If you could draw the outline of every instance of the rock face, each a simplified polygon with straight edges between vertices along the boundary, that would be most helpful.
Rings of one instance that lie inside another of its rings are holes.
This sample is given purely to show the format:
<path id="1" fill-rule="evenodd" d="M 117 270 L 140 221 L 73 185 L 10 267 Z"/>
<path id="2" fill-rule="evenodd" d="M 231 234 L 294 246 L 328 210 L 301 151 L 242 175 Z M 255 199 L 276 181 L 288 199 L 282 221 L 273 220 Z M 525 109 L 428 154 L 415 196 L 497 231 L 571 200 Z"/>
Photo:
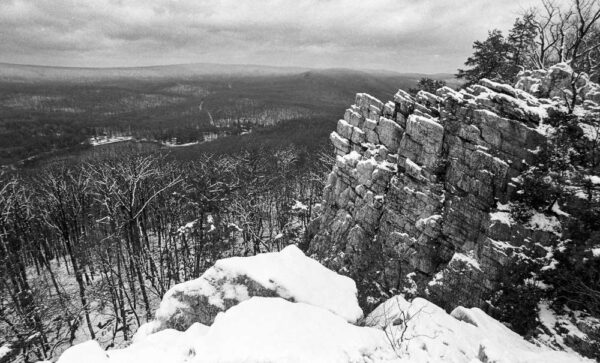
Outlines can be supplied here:
<path id="1" fill-rule="evenodd" d="M 519 84 L 520 89 L 486 80 L 458 92 L 446 87 L 439 89 L 435 95 L 422 91 L 414 97 L 400 90 L 391 102 L 384 103 L 366 94 L 359 94 L 331 137 L 337 157 L 324 192 L 323 213 L 315 222 L 319 227 L 311 242 L 310 251 L 328 266 L 349 275 L 358 282 L 362 305 L 368 306 L 380 293 L 412 292 L 428 298 L 447 309 L 460 305 L 482 306 L 510 261 L 509 256 L 524 243 L 537 244 L 541 247 L 555 245 L 561 227 L 555 216 L 541 214 L 529 223 L 518 225 L 512 222 L 507 207 L 519 189 L 520 175 L 547 146 L 548 119 L 567 111 L 552 100 L 538 98 L 525 91 L 539 90 L 548 98 L 559 83 L 560 67 L 536 75 L 524 74 Z"/>

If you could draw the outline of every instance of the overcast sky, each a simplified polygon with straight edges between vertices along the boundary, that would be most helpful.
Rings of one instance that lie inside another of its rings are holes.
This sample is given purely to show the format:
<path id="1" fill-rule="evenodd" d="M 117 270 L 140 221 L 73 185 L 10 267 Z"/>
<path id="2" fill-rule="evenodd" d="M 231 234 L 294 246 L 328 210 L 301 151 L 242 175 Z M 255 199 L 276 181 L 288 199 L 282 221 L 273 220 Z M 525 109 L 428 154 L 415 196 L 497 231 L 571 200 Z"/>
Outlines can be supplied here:
<path id="1" fill-rule="evenodd" d="M 0 0 L 0 62 L 88 67 L 134 66 L 201 62 L 292 66 L 384 69 L 405 72 L 454 72 L 471 52 L 473 40 L 485 38 L 488 30 L 495 27 L 507 30 L 519 12 L 535 0 L 219 0 Z"/>

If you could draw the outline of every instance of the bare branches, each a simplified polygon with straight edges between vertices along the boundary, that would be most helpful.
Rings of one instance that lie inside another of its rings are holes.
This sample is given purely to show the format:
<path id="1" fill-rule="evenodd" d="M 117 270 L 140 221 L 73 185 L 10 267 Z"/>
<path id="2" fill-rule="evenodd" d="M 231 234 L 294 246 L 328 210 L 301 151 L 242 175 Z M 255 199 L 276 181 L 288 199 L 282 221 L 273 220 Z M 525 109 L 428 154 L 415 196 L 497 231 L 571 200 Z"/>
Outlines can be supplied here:
<path id="1" fill-rule="evenodd" d="M 564 6 L 554 0 L 542 0 L 541 8 L 527 10 L 522 17 L 530 20 L 537 30 L 536 50 L 532 55 L 538 68 L 545 68 L 559 62 L 568 62 L 574 69 L 589 72 L 591 67 L 584 65 L 586 56 L 594 51 L 600 41 L 597 37 L 590 36 L 597 31 L 600 14 L 600 4 L 594 0 L 573 0 L 569 6 Z"/>
<path id="2" fill-rule="evenodd" d="M 427 305 L 413 302 L 405 304 L 402 297 L 398 295 L 391 298 L 383 303 L 371 314 L 366 322 L 366 326 L 374 326 L 382 329 L 390 347 L 398 358 L 403 358 L 412 340 L 422 337 L 432 339 L 437 337 L 423 334 L 419 334 L 415 332 L 418 320 L 428 318 L 424 315 L 432 314 L 427 309 Z"/>
<path id="3" fill-rule="evenodd" d="M 549 61 L 550 54 L 552 50 L 556 50 L 556 46 L 564 37 L 561 38 L 561 33 L 564 34 L 564 28 L 567 21 L 571 14 L 569 13 L 564 14 L 553 0 L 542 0 L 542 9 L 531 9 L 529 13 L 524 14 L 524 18 L 528 19 L 534 24 L 538 34 L 536 42 L 537 48 L 533 55 L 538 68 L 545 68 Z"/>
<path id="4" fill-rule="evenodd" d="M 156 302 L 172 284 L 197 277 L 218 258 L 245 253 L 250 254 L 279 249 L 290 243 L 299 243 L 311 218 L 313 205 L 321 201 L 325 174 L 332 162 L 330 157 L 321 162 L 293 146 L 281 149 L 250 151 L 233 155 L 216 155 L 200 154 L 194 161 L 180 161 L 149 154 L 131 154 L 74 165 L 50 167 L 27 180 L 0 175 L 0 248 L 0 273 L 15 278 L 0 281 L 0 311 L 4 301 L 11 306 L 9 320 L 21 313 L 32 321 L 30 311 L 40 312 L 41 324 L 17 324 L 14 332 L 10 332 L 11 341 L 18 342 L 21 335 L 25 338 L 39 330 L 51 332 L 47 340 L 38 340 L 23 350 L 35 360 L 48 358 L 54 352 L 58 353 L 82 334 L 96 334 L 99 340 L 129 340 L 133 326 L 143 323 L 156 306 Z M 39 259 L 43 270 L 33 277 L 33 267 Z M 32 309 L 22 308 L 18 298 L 27 300 Z M 33 289 L 25 284 L 47 287 L 43 289 Z M 296 204 L 302 206 L 302 214 L 293 208 Z M 50 290 L 58 292 L 50 296 L 43 294 Z M 51 310 L 40 309 L 41 305 L 52 306 Z M 315 164 L 319 165 L 319 173 L 313 173 Z M 7 323 L 0 321 L 0 329 L 5 329 Z M 33 291 L 28 297 L 21 291 Z"/>

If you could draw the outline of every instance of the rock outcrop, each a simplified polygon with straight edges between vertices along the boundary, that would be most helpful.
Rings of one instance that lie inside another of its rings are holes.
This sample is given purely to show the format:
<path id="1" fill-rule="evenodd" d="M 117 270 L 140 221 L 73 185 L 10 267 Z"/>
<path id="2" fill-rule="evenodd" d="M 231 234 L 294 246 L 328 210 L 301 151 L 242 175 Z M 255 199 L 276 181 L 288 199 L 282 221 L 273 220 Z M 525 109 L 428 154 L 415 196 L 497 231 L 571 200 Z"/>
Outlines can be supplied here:
<path id="1" fill-rule="evenodd" d="M 527 223 L 517 224 L 511 219 L 510 202 L 522 191 L 520 174 L 535 162 L 548 146 L 547 135 L 552 132 L 552 120 L 567 113 L 566 108 L 559 101 L 533 96 L 554 97 L 557 87 L 565 87 L 564 66 L 560 65 L 547 71 L 523 74 L 517 88 L 485 80 L 458 92 L 447 87 L 438 90 L 436 95 L 421 91 L 414 97 L 400 90 L 391 102 L 384 103 L 366 94 L 358 94 L 354 104 L 345 114 L 331 138 L 337 157 L 324 191 L 323 214 L 314 222 L 316 231 L 309 250 L 330 267 L 347 274 L 357 281 L 364 307 L 376 302 L 382 293 L 409 292 L 423 296 L 448 309 L 461 305 L 482 306 L 510 265 L 511 257 L 525 244 L 536 247 L 542 255 L 556 244 L 561 231 L 560 214 L 535 213 Z M 595 107 L 596 86 L 586 81 L 586 93 L 582 94 L 589 107 Z"/>
<path id="2" fill-rule="evenodd" d="M 570 66 L 564 63 L 558 64 L 546 70 L 525 71 L 520 74 L 520 78 L 515 87 L 526 91 L 540 98 L 555 98 L 559 100 L 563 100 L 572 96 L 572 91 L 574 85 L 578 91 L 578 101 L 586 108 L 592 108 L 597 107 L 600 103 L 600 85 L 590 81 L 590 78 L 585 74 L 578 74 L 574 73 Z"/>
<path id="3" fill-rule="evenodd" d="M 304 302 L 327 309 L 353 323 L 362 318 L 362 312 L 356 300 L 356 285 L 352 280 L 327 269 L 316 261 L 308 258 L 295 246 L 291 245 L 279 252 L 267 253 L 250 257 L 234 257 L 219 260 L 199 278 L 173 286 L 164 296 L 156 313 L 156 320 L 142 326 L 136 335 L 136 339 L 165 329 L 175 329 L 183 332 L 195 323 L 211 325 L 218 314 L 254 296 L 265 297 L 279 297 L 295 302 Z"/>

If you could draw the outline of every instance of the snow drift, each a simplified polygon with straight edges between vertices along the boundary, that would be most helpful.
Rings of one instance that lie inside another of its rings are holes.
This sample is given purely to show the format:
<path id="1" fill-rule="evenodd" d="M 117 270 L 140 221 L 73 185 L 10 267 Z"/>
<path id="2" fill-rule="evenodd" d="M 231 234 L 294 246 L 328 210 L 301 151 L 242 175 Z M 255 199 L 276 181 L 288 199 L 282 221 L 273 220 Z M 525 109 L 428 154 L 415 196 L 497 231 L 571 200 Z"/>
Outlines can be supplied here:
<path id="1" fill-rule="evenodd" d="M 232 258 L 219 261 L 200 278 L 174 287 L 166 295 L 157 314 L 158 320 L 141 328 L 132 344 L 125 349 L 104 351 L 96 342 L 90 341 L 70 348 L 59 358 L 58 363 L 123 363 L 284 362 L 289 363 L 312 362 L 334 363 L 413 362 L 494 362 L 499 363 L 544 362 L 585 362 L 578 355 L 533 345 L 478 309 L 457 308 L 450 314 L 426 300 L 418 298 L 410 302 L 399 296 L 386 301 L 365 318 L 357 323 L 362 314 L 357 301 L 354 281 L 328 270 L 317 262 L 305 256 L 293 245 L 280 252 L 242 258 Z M 184 329 L 176 330 L 160 325 L 162 330 L 154 333 L 152 328 L 169 321 L 169 316 L 179 316 L 192 307 L 209 302 L 219 310 L 208 326 L 197 322 Z M 260 285 L 270 296 L 250 296 L 251 289 L 239 281 Z M 233 306 L 220 305 L 223 301 L 235 302 Z M 195 305 L 194 299 L 202 302 Z"/>
<path id="2" fill-rule="evenodd" d="M 422 298 L 416 298 L 410 302 L 397 295 L 383 303 L 366 318 L 367 325 L 383 329 L 390 346 L 404 359 L 399 361 L 416 362 L 483 362 L 506 363 L 542 362 L 549 363 L 590 361 L 582 358 L 575 354 L 552 350 L 546 347 L 540 347 L 528 342 L 519 335 L 485 313 L 481 309 L 458 307 L 449 314 L 439 307 Z"/>

